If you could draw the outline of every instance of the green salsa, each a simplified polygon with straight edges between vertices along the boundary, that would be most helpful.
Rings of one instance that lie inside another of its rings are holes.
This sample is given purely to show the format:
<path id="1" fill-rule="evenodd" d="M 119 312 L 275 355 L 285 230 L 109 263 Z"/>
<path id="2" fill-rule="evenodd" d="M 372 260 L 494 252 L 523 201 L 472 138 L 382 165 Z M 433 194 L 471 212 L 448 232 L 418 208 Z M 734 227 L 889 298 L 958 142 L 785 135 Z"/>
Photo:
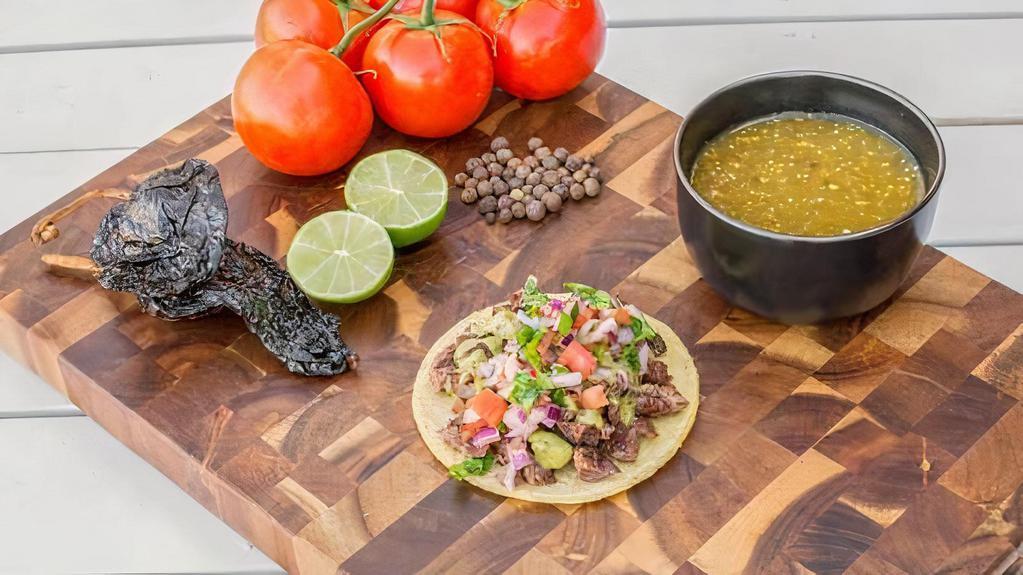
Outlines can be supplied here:
<path id="1" fill-rule="evenodd" d="M 691 180 L 696 191 L 713 206 L 729 216 L 755 226 L 776 232 L 800 236 L 833 236 L 858 232 L 892 221 L 913 208 L 922 199 L 924 186 L 918 162 L 905 147 L 877 128 L 841 115 L 788 112 L 754 121 L 725 132 L 706 143 L 697 156 Z"/>

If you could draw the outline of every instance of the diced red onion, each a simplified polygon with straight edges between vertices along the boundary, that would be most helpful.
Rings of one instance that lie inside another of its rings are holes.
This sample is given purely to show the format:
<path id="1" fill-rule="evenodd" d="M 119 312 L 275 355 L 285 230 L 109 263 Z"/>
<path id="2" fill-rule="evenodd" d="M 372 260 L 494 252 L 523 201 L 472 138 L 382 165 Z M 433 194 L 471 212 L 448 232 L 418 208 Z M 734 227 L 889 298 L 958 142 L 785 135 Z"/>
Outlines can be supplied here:
<path id="1" fill-rule="evenodd" d="M 480 448 L 500 440 L 500 434 L 496 428 L 490 427 L 485 427 L 479 431 L 470 439 L 469 443 L 475 447 Z"/>
<path id="2" fill-rule="evenodd" d="M 554 404 L 549 404 L 535 409 L 545 410 L 545 417 L 540 423 L 548 428 L 552 428 L 561 420 L 562 414 L 562 409 L 558 406 Z"/>
<path id="3" fill-rule="evenodd" d="M 551 309 L 555 311 L 560 312 L 564 309 L 564 302 L 557 299 L 555 299 L 550 302 Z"/>
<path id="4" fill-rule="evenodd" d="M 495 369 L 495 365 L 493 361 L 489 361 L 486 363 L 481 364 L 477 369 L 477 372 L 481 377 L 488 378 L 494 373 Z"/>
<path id="5" fill-rule="evenodd" d="M 617 336 L 617 340 L 619 344 L 626 345 L 631 342 L 634 338 L 634 331 L 628 326 L 618 328 Z"/>
<path id="6" fill-rule="evenodd" d="M 582 384 L 582 374 L 578 372 L 571 372 L 563 374 L 551 376 L 551 380 L 554 385 L 561 388 L 568 387 L 573 387 Z"/>
<path id="7" fill-rule="evenodd" d="M 581 344 L 589 343 L 590 332 L 594 330 L 599 324 L 599 320 L 591 319 L 583 323 L 579 329 L 576 338 Z"/>
<path id="8" fill-rule="evenodd" d="M 561 341 L 561 345 L 566 347 L 571 344 L 571 343 L 575 338 L 574 334 L 569 333 L 571 334 L 566 335 Z"/>
<path id="9" fill-rule="evenodd" d="M 510 461 L 513 468 L 517 471 L 533 463 L 533 458 L 525 448 L 513 449 L 509 448 L 510 456 Z"/>
<path id="10" fill-rule="evenodd" d="M 649 347 L 647 343 L 643 342 L 640 346 L 638 352 L 638 357 L 640 365 L 640 374 L 646 374 L 647 372 L 649 357 Z"/>
<path id="11" fill-rule="evenodd" d="M 596 327 L 590 327 L 590 331 L 585 335 L 583 330 L 591 323 L 597 320 L 590 320 L 580 329 L 578 338 L 581 343 L 585 344 L 596 343 L 603 339 L 610 333 L 617 330 L 618 326 L 613 318 L 608 318 L 599 323 Z"/>
<path id="12" fill-rule="evenodd" d="M 505 412 L 502 420 L 510 431 L 522 427 L 525 423 L 527 418 L 525 412 L 519 407 L 511 404 Z"/>
<path id="13" fill-rule="evenodd" d="M 509 463 L 505 465 L 505 472 L 504 476 L 502 480 L 502 484 L 510 491 L 514 490 L 517 473 L 517 471 L 509 460 Z"/>
<path id="14" fill-rule="evenodd" d="M 480 420 L 481 418 L 472 408 L 468 408 L 463 412 L 463 416 L 462 420 L 463 424 L 473 423 Z"/>
<path id="15" fill-rule="evenodd" d="M 517 319 L 524 325 L 528 326 L 534 330 L 540 328 L 540 318 L 534 318 L 527 315 L 524 311 L 520 309 L 516 315 Z"/>

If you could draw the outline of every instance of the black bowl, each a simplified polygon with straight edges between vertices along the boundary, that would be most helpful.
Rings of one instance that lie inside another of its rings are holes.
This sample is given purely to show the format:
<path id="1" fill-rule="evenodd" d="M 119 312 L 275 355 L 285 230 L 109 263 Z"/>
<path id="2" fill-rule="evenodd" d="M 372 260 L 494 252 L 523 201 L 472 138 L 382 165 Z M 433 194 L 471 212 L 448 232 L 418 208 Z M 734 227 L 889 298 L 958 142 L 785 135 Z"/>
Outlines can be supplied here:
<path id="1" fill-rule="evenodd" d="M 696 106 L 681 125 L 676 138 L 675 165 L 679 178 L 677 198 L 680 224 L 687 248 L 706 281 L 730 302 L 768 318 L 788 323 L 814 323 L 862 313 L 887 300 L 905 279 L 932 225 L 938 191 L 945 169 L 944 146 L 936 129 L 927 116 L 905 98 L 881 86 L 854 77 L 817 71 L 788 71 L 753 76 L 724 87 Z M 894 221 L 864 231 L 840 236 L 806 237 L 776 233 L 738 221 L 718 211 L 694 190 L 689 179 L 695 159 L 706 141 L 734 126 L 756 118 L 789 111 L 838 113 L 877 127 L 906 146 L 919 162 L 927 191 L 917 206 Z"/>

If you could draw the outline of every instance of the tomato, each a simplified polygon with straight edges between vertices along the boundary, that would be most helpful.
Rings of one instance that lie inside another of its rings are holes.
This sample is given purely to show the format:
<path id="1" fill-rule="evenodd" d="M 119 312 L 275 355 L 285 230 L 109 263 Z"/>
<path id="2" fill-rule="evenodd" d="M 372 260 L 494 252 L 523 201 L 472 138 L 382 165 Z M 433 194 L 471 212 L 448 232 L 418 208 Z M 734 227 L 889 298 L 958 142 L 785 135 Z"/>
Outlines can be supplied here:
<path id="1" fill-rule="evenodd" d="M 566 348 L 556 362 L 563 365 L 572 371 L 581 373 L 584 379 L 589 378 L 596 368 L 596 359 L 590 351 L 577 341 L 573 340 Z"/>
<path id="2" fill-rule="evenodd" d="M 363 0 L 266 0 L 260 8 L 255 35 L 257 48 L 271 42 L 283 39 L 300 39 L 328 50 L 336 46 L 346 32 L 370 16 L 375 9 Z M 353 70 L 361 70 L 362 57 L 369 39 L 384 24 L 378 24 L 362 33 L 352 41 L 342 56 L 343 61 Z"/>
<path id="3" fill-rule="evenodd" d="M 261 6 L 256 20 L 255 41 L 257 49 L 276 40 L 291 39 L 300 39 L 328 50 L 340 41 L 344 32 L 337 7 L 329 0 L 265 0 Z"/>
<path id="4" fill-rule="evenodd" d="M 491 427 L 497 427 L 501 422 L 508 407 L 508 403 L 504 399 L 488 388 L 485 388 L 475 396 L 469 399 L 466 406 L 475 412 Z"/>
<path id="5" fill-rule="evenodd" d="M 400 132 L 417 137 L 436 138 L 450 136 L 471 126 L 486 107 L 493 87 L 493 66 L 487 42 L 481 34 L 467 23 L 451 23 L 428 29 L 411 27 L 394 19 L 377 32 L 370 41 L 363 59 L 363 68 L 375 72 L 364 74 L 361 78 L 379 116 L 389 125 Z M 455 14 L 437 11 L 436 20 L 455 18 Z"/>
<path id="6" fill-rule="evenodd" d="M 544 100 L 560 96 L 574 89 L 593 72 L 603 52 L 606 27 L 603 10 L 598 0 L 518 0 L 518 6 L 507 9 L 501 0 L 480 0 L 476 15 L 476 22 L 485 32 L 496 38 L 495 81 L 499 87 L 517 97 L 530 100 Z"/>
<path id="7" fill-rule="evenodd" d="M 253 156 L 269 168 L 292 175 L 317 175 L 334 171 L 352 159 L 368 138 L 373 124 L 373 114 L 370 101 L 354 74 L 342 61 L 327 51 L 299 40 L 283 40 L 269 44 L 255 51 L 244 65 L 237 79 L 232 97 L 232 112 L 236 131 Z"/>
<path id="8" fill-rule="evenodd" d="M 479 0 L 436 0 L 435 10 L 443 10 L 459 14 L 471 20 L 475 17 L 476 10 Z M 408 13 L 417 13 L 422 9 L 423 0 L 402 0 L 395 8 L 395 12 Z M 373 8 L 378 9 L 384 4 L 386 0 L 369 0 Z"/>
<path id="9" fill-rule="evenodd" d="M 583 390 L 580 397 L 580 405 L 585 409 L 598 409 L 609 404 L 603 385 L 596 385 Z"/>

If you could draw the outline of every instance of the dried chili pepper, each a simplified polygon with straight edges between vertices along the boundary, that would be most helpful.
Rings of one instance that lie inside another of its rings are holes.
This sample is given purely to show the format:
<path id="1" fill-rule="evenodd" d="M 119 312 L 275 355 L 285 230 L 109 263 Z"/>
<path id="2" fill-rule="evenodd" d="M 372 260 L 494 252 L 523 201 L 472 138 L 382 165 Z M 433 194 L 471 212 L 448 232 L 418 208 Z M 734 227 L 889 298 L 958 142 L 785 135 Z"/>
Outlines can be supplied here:
<path id="1" fill-rule="evenodd" d="M 255 248 L 227 239 L 227 205 L 216 168 L 204 161 L 191 158 L 180 167 L 159 172 L 143 181 L 125 202 L 116 205 L 105 215 L 95 236 L 91 256 L 96 266 L 89 268 L 104 288 L 136 294 L 143 313 L 167 320 L 195 319 L 227 308 L 243 318 L 249 330 L 294 373 L 306 375 L 334 375 L 355 367 L 359 357 L 341 340 L 339 318 L 315 307 L 284 270 L 271 258 Z M 51 236 L 57 237 L 56 217 L 44 218 Z"/>

